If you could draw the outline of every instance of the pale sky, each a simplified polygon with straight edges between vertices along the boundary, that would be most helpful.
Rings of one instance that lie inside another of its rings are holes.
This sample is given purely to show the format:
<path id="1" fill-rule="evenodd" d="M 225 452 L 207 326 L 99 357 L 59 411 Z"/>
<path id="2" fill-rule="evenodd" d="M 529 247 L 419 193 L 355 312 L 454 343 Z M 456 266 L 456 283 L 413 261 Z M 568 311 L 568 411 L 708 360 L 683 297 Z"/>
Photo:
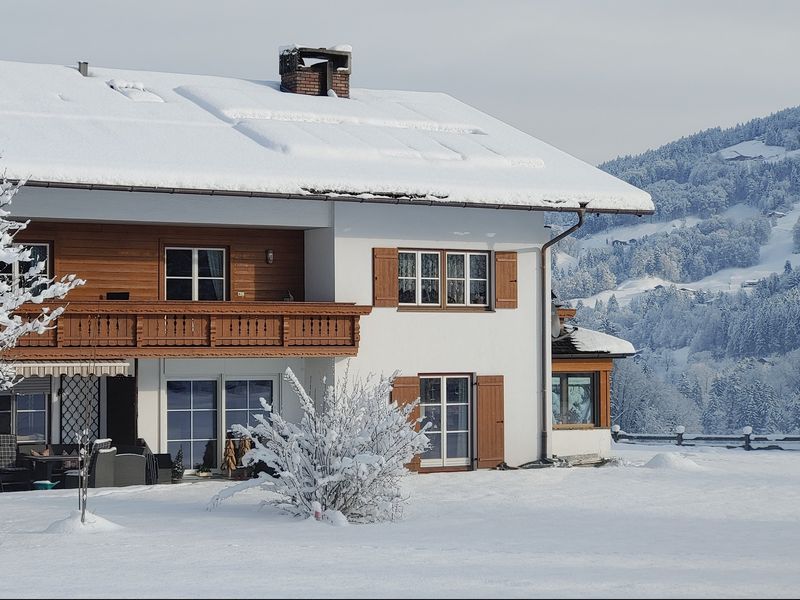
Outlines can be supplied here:
<path id="1" fill-rule="evenodd" d="M 197 0 L 0 0 L 3 30 L 0 36 L 0 59 L 69 64 L 85 59 L 96 66 L 225 75 L 256 79 L 278 79 L 277 46 L 292 43 L 325 46 L 346 43 L 353 45 L 353 87 L 443 91 L 595 165 L 621 154 L 636 153 L 708 127 L 728 126 L 800 103 L 800 1 L 653 1 L 639 0 L 549 1 L 397 0 L 393 2 L 342 0 L 315 1 Z"/>

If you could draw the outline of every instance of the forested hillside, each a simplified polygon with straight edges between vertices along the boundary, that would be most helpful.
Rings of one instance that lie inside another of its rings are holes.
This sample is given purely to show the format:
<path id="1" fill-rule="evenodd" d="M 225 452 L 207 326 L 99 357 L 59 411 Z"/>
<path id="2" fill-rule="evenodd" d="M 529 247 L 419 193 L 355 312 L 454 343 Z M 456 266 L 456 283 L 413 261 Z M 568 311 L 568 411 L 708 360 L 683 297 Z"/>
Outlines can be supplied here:
<path id="1" fill-rule="evenodd" d="M 659 432 L 684 424 L 690 432 L 729 433 L 748 425 L 763 433 L 800 431 L 800 254 L 800 209 L 800 107 L 785 110 L 729 129 L 710 129 L 636 156 L 622 157 L 601 165 L 603 169 L 652 193 L 657 208 L 654 216 L 641 218 L 607 215 L 591 217 L 576 236 L 561 243 L 554 260 L 553 281 L 558 295 L 578 306 L 577 324 L 627 338 L 641 351 L 635 358 L 617 361 L 613 379 L 613 421 L 628 431 Z M 610 293 L 623 289 L 627 290 L 623 302 Z M 557 228 L 572 218 L 561 215 L 554 222 Z"/>

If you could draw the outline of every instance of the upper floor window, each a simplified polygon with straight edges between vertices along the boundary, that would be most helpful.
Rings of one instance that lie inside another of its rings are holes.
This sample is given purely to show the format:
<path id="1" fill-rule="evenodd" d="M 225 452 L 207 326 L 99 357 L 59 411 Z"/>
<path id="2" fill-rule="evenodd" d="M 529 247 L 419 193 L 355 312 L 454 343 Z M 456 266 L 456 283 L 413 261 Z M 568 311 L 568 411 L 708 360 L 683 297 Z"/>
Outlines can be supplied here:
<path id="1" fill-rule="evenodd" d="M 49 244 L 43 243 L 23 244 L 23 247 L 30 252 L 29 259 L 24 261 L 17 261 L 13 263 L 8 263 L 0 262 L 0 278 L 14 290 L 28 290 L 35 295 L 43 290 L 47 286 L 43 284 L 33 287 L 32 285 L 36 278 L 41 276 L 48 277 L 50 272 L 49 249 Z M 39 263 L 45 263 L 38 276 L 29 275 L 31 269 L 35 267 Z"/>
<path id="2" fill-rule="evenodd" d="M 220 301 L 225 300 L 226 290 L 226 269 L 225 250 L 217 248 L 165 248 L 165 255 L 166 268 L 165 295 L 167 300 L 197 300 Z"/>
<path id="3" fill-rule="evenodd" d="M 489 279 L 489 254 L 484 252 L 412 250 L 401 250 L 398 254 L 398 299 L 400 305 L 443 307 L 488 307 Z"/>

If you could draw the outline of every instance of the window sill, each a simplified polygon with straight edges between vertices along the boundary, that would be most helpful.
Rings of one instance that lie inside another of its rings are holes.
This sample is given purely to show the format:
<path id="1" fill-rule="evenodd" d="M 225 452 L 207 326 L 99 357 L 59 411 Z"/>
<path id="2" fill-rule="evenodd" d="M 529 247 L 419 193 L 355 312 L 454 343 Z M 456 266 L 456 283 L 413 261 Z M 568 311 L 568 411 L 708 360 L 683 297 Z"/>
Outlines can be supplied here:
<path id="1" fill-rule="evenodd" d="M 603 429 L 593 424 L 560 424 L 554 425 L 552 427 L 554 431 L 559 430 L 584 430 Z"/>
<path id="2" fill-rule="evenodd" d="M 461 466 L 454 466 L 432 467 L 419 467 L 418 473 L 423 474 L 431 473 L 454 472 L 461 472 L 470 471 L 471 467 L 467 465 Z"/>
<path id="3" fill-rule="evenodd" d="M 424 306 L 401 305 L 397 307 L 397 312 L 423 312 L 440 313 L 444 312 L 461 313 L 483 313 L 494 312 L 493 308 L 485 307 L 463 307 L 459 306 L 455 307 L 450 307 L 432 306 L 430 307 Z"/>

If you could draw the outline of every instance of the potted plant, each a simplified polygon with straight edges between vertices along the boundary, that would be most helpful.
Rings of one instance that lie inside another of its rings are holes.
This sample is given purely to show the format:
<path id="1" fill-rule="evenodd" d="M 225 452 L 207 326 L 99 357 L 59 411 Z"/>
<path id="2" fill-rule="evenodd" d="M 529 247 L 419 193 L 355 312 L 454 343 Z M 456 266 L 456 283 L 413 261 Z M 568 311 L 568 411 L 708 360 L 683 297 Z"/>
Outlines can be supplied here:
<path id="1" fill-rule="evenodd" d="M 208 466 L 204 465 L 198 467 L 195 474 L 198 476 L 203 477 L 210 477 L 211 475 L 211 470 Z"/>
<path id="2" fill-rule="evenodd" d="M 181 446 L 178 451 L 172 465 L 172 478 L 173 482 L 177 482 L 181 481 L 184 474 L 185 469 L 183 463 L 183 451 Z"/>

